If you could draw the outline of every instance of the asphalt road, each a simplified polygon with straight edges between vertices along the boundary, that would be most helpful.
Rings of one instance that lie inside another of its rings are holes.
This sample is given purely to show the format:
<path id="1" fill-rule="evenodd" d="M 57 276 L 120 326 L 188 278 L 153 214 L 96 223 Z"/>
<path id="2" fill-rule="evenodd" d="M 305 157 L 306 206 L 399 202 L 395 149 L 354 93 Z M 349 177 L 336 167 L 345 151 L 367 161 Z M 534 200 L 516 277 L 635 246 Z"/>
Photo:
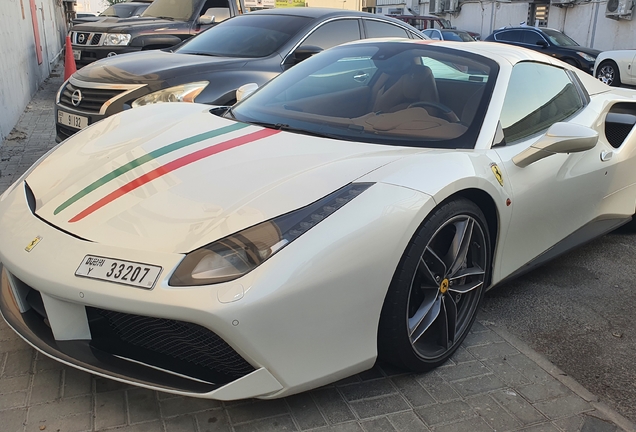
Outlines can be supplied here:
<path id="1" fill-rule="evenodd" d="M 505 326 L 510 332 L 523 340 L 588 389 L 629 419 L 636 422 L 636 265 L 636 233 L 626 228 L 621 229 L 570 252 L 544 266 L 490 291 L 486 296 L 479 319 Z"/>

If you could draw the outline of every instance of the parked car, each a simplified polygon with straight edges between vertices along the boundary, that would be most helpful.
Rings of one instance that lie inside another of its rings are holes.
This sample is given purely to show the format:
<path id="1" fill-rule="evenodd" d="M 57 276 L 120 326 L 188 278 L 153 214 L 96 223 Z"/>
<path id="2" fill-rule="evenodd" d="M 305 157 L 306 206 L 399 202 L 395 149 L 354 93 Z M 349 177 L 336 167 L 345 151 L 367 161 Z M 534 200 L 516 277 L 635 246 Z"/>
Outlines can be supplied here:
<path id="1" fill-rule="evenodd" d="M 252 82 L 260 85 L 313 54 L 341 43 L 362 38 L 394 36 L 421 39 L 426 37 L 403 22 L 388 17 L 335 9 L 305 8 L 262 10 L 228 20 L 185 43 L 172 51 L 152 51 L 110 58 L 80 69 L 61 87 L 56 100 L 57 123 L 56 128 L 58 141 L 66 138 L 82 128 L 124 109 L 153 103 L 173 101 L 196 102 L 223 105 L 234 104 L 236 91 L 241 85 Z"/>
<path id="2" fill-rule="evenodd" d="M 137 2 L 130 2 L 118 3 L 110 6 L 98 15 L 86 16 L 79 16 L 82 14 L 77 14 L 77 18 L 71 21 L 73 26 L 84 23 L 95 22 L 108 17 L 121 18 L 128 18 L 140 16 L 152 2 L 135 1 Z"/>
<path id="3" fill-rule="evenodd" d="M 80 67 L 100 59 L 120 54 L 171 47 L 217 24 L 230 17 L 243 13 L 244 8 L 243 0 L 156 0 L 137 18 L 107 18 L 95 22 L 79 24 L 70 32 L 73 51 L 76 63 Z"/>
<path id="4" fill-rule="evenodd" d="M 476 40 L 467 32 L 462 30 L 450 29 L 445 29 L 441 30 L 437 29 L 430 29 L 422 31 L 426 36 L 434 40 L 458 41 L 461 42 L 472 42 Z"/>
<path id="5" fill-rule="evenodd" d="M 632 85 L 636 85 L 636 50 L 615 50 L 611 51 L 604 51 L 597 57 L 594 68 L 594 76 L 605 83 L 611 86 L 620 86 L 623 84 Z"/>
<path id="6" fill-rule="evenodd" d="M 564 252 L 631 220 L 636 202 L 636 134 L 625 131 L 625 118 L 636 119 L 636 91 L 612 89 L 586 73 L 542 54 L 512 46 L 480 42 L 421 44 L 418 40 L 363 40 L 329 49 L 284 72 L 218 118 L 206 104 L 156 104 L 119 113 L 87 128 L 44 156 L 0 196 L 0 310 L 10 327 L 36 349 L 82 370 L 151 389 L 212 399 L 278 398 L 321 386 L 372 367 L 378 357 L 406 370 L 425 371 L 444 363 L 456 351 L 472 327 L 485 291 Z"/>
<path id="7" fill-rule="evenodd" d="M 432 15 L 389 15 L 392 17 L 405 22 L 417 29 L 421 31 L 429 29 L 445 29 L 452 30 L 456 28 L 451 25 L 449 20 Z M 480 40 L 480 34 L 475 32 L 466 32 L 476 40 Z"/>
<path id="8" fill-rule="evenodd" d="M 507 27 L 502 29 L 496 30 L 484 40 L 489 41 L 495 41 L 520 46 L 539 51 L 557 58 L 590 74 L 592 74 L 596 57 L 602 52 L 595 49 L 583 47 L 562 32 L 554 29 L 546 28 L 539 28 L 527 26 L 521 26 L 519 27 Z"/>

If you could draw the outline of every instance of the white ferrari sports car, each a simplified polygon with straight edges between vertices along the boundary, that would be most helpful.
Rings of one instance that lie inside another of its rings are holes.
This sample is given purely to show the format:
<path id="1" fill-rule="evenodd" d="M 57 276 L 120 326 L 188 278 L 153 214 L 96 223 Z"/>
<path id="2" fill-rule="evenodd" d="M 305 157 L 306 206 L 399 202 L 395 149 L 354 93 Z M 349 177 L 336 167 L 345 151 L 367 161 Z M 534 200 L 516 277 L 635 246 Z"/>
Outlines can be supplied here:
<path id="1" fill-rule="evenodd" d="M 603 51 L 596 59 L 593 75 L 603 82 L 608 85 L 617 87 L 623 84 L 630 85 L 636 85 L 636 50 L 614 50 L 612 51 Z"/>
<path id="2" fill-rule="evenodd" d="M 11 327 L 37 350 L 64 363 L 95 374 L 157 390 L 214 399 L 277 398 L 320 386 L 372 367 L 378 357 L 403 368 L 423 372 L 445 362 L 471 329 L 484 291 L 563 252 L 630 221 L 636 207 L 636 91 L 611 88 L 584 72 L 537 52 L 502 44 L 390 40 L 359 41 L 330 49 L 295 66 L 229 109 L 186 103 L 159 104 L 130 110 L 94 124 L 47 153 L 0 197 L 1 312 Z"/>

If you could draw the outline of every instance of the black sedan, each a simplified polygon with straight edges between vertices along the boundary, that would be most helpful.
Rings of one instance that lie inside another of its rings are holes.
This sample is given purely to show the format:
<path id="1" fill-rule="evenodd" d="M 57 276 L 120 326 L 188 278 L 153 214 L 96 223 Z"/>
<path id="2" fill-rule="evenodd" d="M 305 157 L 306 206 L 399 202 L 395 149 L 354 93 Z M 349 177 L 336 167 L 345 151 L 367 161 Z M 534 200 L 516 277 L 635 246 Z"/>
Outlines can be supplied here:
<path id="1" fill-rule="evenodd" d="M 353 11 L 315 8 L 264 10 L 229 19 L 170 50 L 139 52 L 112 57 L 91 64 L 81 69 L 61 86 L 56 98 L 57 142 L 65 139 L 82 128 L 123 110 L 149 104 L 167 102 L 194 102 L 218 105 L 232 105 L 236 100 L 236 90 L 247 82 L 262 85 L 285 70 L 318 52 L 346 42 L 365 38 L 394 37 L 421 39 L 427 38 L 409 25 L 389 17 Z"/>
<path id="2" fill-rule="evenodd" d="M 577 42 L 558 30 L 546 28 L 538 28 L 527 26 L 520 27 L 509 27 L 501 29 L 495 31 L 484 40 L 489 41 L 493 41 L 511 44 L 535 50 L 559 59 L 586 72 L 591 74 L 593 70 L 596 58 L 602 51 L 580 46 Z"/>

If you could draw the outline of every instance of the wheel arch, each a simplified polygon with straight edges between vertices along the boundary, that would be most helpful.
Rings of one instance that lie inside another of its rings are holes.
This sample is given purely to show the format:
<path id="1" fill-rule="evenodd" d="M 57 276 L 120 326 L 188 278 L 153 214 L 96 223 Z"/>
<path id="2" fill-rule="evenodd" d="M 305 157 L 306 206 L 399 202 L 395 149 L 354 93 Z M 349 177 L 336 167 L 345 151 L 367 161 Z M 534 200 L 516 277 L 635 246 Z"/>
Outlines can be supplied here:
<path id="1" fill-rule="evenodd" d="M 491 247 L 491 271 L 489 275 L 490 279 L 488 283 L 492 282 L 497 242 L 499 238 L 500 220 L 499 211 L 492 196 L 487 192 L 482 189 L 476 188 L 466 188 L 458 191 L 448 196 L 435 207 L 443 206 L 443 204 L 456 198 L 464 198 L 476 204 L 484 214 L 488 227 L 489 235 L 489 239 Z"/>

